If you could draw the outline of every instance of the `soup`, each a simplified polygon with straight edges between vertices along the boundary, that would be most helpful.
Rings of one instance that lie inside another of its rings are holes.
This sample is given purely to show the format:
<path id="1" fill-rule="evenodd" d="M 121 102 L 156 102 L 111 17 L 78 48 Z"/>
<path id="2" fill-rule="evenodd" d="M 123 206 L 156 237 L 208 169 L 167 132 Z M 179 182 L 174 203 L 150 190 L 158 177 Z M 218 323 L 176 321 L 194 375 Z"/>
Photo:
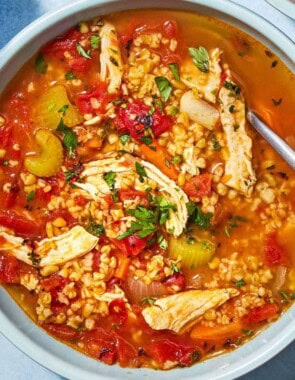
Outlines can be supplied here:
<path id="1" fill-rule="evenodd" d="M 0 106 L 0 280 L 2 285 L 36 324 L 54 337 L 84 353 L 107 364 L 164 369 L 191 365 L 206 358 L 235 349 L 278 318 L 292 303 L 295 297 L 294 238 L 295 227 L 294 206 L 295 175 L 271 148 L 246 122 L 245 111 L 247 105 L 290 143 L 294 143 L 294 77 L 274 54 L 249 36 L 217 20 L 191 13 L 166 10 L 124 11 L 81 23 L 45 45 L 17 74 L 2 94 Z"/>

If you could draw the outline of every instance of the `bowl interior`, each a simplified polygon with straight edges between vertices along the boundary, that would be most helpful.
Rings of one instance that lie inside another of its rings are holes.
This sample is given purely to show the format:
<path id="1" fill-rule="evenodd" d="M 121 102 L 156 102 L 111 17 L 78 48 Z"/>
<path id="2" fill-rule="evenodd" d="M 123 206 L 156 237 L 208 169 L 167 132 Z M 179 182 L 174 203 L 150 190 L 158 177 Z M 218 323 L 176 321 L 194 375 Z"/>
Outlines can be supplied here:
<path id="1" fill-rule="evenodd" d="M 234 352 L 210 359 L 191 368 L 184 368 L 166 372 L 159 372 L 143 369 L 123 369 L 116 366 L 110 367 L 82 355 L 47 335 L 40 329 L 35 326 L 10 298 L 4 290 L 0 287 L 0 331 L 18 347 L 39 363 L 68 378 L 75 379 L 119 379 L 137 380 L 141 378 L 161 380 L 195 379 L 227 379 L 236 377 L 249 371 L 261 364 L 276 354 L 294 339 L 295 335 L 295 305 L 280 319 L 257 337 Z M 200 0 L 173 0 L 168 2 L 164 0 L 152 0 L 140 3 L 130 0 L 115 1 L 83 0 L 46 15 L 29 26 L 9 43 L 0 53 L 0 92 L 21 66 L 46 42 L 82 20 L 125 9 L 144 8 L 171 8 L 194 11 L 218 18 L 235 26 L 250 34 L 273 51 L 294 71 L 295 53 L 295 48 L 291 41 L 279 31 L 263 19 L 242 7 L 228 1 Z"/>

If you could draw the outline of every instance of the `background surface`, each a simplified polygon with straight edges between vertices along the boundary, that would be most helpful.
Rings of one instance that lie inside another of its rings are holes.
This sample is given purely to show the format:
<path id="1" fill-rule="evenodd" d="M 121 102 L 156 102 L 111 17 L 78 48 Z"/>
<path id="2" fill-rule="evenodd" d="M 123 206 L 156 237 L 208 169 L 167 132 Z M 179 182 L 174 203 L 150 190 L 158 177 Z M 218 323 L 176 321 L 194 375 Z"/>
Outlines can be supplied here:
<path id="1" fill-rule="evenodd" d="M 0 49 L 17 33 L 28 24 L 46 12 L 54 9 L 58 9 L 60 6 L 74 2 L 74 0 L 0 0 Z M 62 380 L 61 377 L 45 369 L 27 357 L 17 349 L 8 341 L 0 335 L 0 380 Z M 269 362 L 239 379 L 240 380 L 295 380 L 295 342 L 294 342 Z M 295 41 L 295 21 L 289 18 L 273 8 L 263 0 L 232 0 L 248 8 L 262 16 L 275 25 L 291 38 Z"/>

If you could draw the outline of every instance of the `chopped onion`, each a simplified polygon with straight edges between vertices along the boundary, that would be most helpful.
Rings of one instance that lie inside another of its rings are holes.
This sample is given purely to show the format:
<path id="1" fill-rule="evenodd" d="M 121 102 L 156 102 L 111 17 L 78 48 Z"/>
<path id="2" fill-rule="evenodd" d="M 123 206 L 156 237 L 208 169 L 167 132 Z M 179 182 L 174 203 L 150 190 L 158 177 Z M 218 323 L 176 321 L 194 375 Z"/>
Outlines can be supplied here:
<path id="1" fill-rule="evenodd" d="M 128 298 L 132 301 L 130 302 L 140 303 L 144 298 L 149 297 L 158 297 L 164 295 L 169 294 L 169 292 L 166 286 L 162 283 L 158 281 L 153 281 L 150 285 L 146 285 L 143 281 L 134 279 L 134 277 L 133 276 L 129 276 L 127 280 L 127 285 L 126 290 L 125 288 Z"/>
<path id="2" fill-rule="evenodd" d="M 276 271 L 275 278 L 272 288 L 274 293 L 277 293 L 283 286 L 285 284 L 287 271 L 287 267 L 283 266 L 279 266 Z"/>
<path id="3" fill-rule="evenodd" d="M 201 99 L 197 99 L 194 95 L 192 91 L 187 91 L 182 97 L 180 101 L 180 111 L 187 113 L 190 119 L 211 130 L 214 128 L 218 121 L 219 117 L 219 113 L 217 109 L 205 101 Z"/>

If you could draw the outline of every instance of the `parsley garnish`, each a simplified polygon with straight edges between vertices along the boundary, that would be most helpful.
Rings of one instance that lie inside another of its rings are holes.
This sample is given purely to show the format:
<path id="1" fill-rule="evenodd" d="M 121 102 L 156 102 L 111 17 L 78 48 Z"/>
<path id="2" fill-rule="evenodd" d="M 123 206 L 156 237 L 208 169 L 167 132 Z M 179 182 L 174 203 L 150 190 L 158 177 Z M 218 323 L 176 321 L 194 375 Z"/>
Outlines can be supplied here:
<path id="1" fill-rule="evenodd" d="M 48 65 L 45 60 L 43 55 L 40 53 L 39 53 L 36 58 L 35 63 L 35 71 L 40 74 L 45 74 L 47 71 Z"/>
<path id="2" fill-rule="evenodd" d="M 244 279 L 241 279 L 241 280 L 234 282 L 235 286 L 240 287 L 245 286 L 246 285 L 246 281 L 245 283 Z"/>
<path id="3" fill-rule="evenodd" d="M 164 250 L 166 250 L 168 247 L 168 243 L 167 241 L 163 235 L 159 233 L 157 238 L 157 242 L 160 248 Z"/>
<path id="4" fill-rule="evenodd" d="M 149 306 L 153 306 L 156 300 L 155 298 L 151 297 L 146 297 L 142 299 L 141 304 L 142 306 L 143 304 L 143 306 L 148 304 Z"/>
<path id="5" fill-rule="evenodd" d="M 168 112 L 169 115 L 173 116 L 178 114 L 179 113 L 179 109 L 176 107 L 172 107 Z"/>
<path id="6" fill-rule="evenodd" d="M 197 68 L 201 71 L 205 73 L 208 73 L 209 71 L 209 56 L 207 51 L 204 47 L 200 46 L 196 48 L 189 48 L 189 53 L 193 59 L 193 61 Z"/>
<path id="7" fill-rule="evenodd" d="M 160 76 L 155 78 L 155 82 L 163 100 L 164 100 L 166 103 L 169 98 L 171 94 L 172 90 L 172 86 L 168 79 L 162 76 Z"/>
<path id="8" fill-rule="evenodd" d="M 223 85 L 226 88 L 232 91 L 235 96 L 238 97 L 240 93 L 240 89 L 239 86 L 238 86 L 234 84 L 229 80 L 226 80 Z"/>
<path id="9" fill-rule="evenodd" d="M 65 75 L 65 79 L 68 80 L 70 80 L 77 79 L 76 75 L 71 71 L 68 71 Z"/>
<path id="10" fill-rule="evenodd" d="M 235 106 L 233 105 L 232 104 L 229 108 L 229 112 L 232 113 L 234 112 Z"/>
<path id="11" fill-rule="evenodd" d="M 152 138 L 151 138 L 148 136 L 141 136 L 140 139 L 145 145 L 149 145 L 153 142 Z"/>
<path id="12" fill-rule="evenodd" d="M 106 173 L 103 176 L 103 178 L 110 188 L 112 190 L 114 190 L 115 183 L 116 173 L 112 171 L 110 171 Z"/>
<path id="13" fill-rule="evenodd" d="M 64 105 L 57 111 L 63 115 L 61 116 L 65 116 L 66 111 L 69 107 L 69 105 L 67 104 Z"/>
<path id="14" fill-rule="evenodd" d="M 103 225 L 96 222 L 91 218 L 89 222 L 85 228 L 89 233 L 98 237 L 102 235 L 105 231 Z"/>
<path id="15" fill-rule="evenodd" d="M 195 203 L 190 201 L 186 204 L 189 216 L 189 222 L 191 223 L 195 223 L 198 227 L 200 229 L 208 229 L 211 225 L 210 219 L 212 218 L 213 214 L 209 212 L 204 214 L 200 207 L 195 204 Z"/>
<path id="16" fill-rule="evenodd" d="M 142 182 L 144 181 L 144 177 L 148 177 L 147 176 L 146 172 L 144 168 L 140 163 L 136 161 L 135 164 L 136 171 L 139 176 L 139 181 Z"/>
<path id="17" fill-rule="evenodd" d="M 91 48 L 96 49 L 98 49 L 101 39 L 102 38 L 98 35 L 92 35 L 90 38 L 90 42 Z"/>
<path id="18" fill-rule="evenodd" d="M 181 269 L 173 262 L 171 262 L 171 268 L 170 266 L 172 273 L 172 274 L 179 273 L 181 273 Z"/>
<path id="19" fill-rule="evenodd" d="M 252 336 L 254 332 L 253 330 L 247 330 L 243 329 L 242 332 L 247 336 Z"/>
<path id="20" fill-rule="evenodd" d="M 221 146 L 218 140 L 214 137 L 212 140 L 213 149 L 216 151 L 220 151 L 221 150 Z"/>
<path id="21" fill-rule="evenodd" d="M 177 164 L 182 162 L 182 157 L 180 156 L 176 156 L 172 157 L 172 162 L 173 164 Z"/>
<path id="22" fill-rule="evenodd" d="M 34 266 L 39 266 L 39 264 L 41 260 L 41 258 L 33 251 L 29 253 L 28 256 L 28 257 L 31 261 Z"/>
<path id="23" fill-rule="evenodd" d="M 123 146 L 124 145 L 130 140 L 130 135 L 126 134 L 124 134 L 120 136 L 120 140 Z"/>
<path id="24" fill-rule="evenodd" d="M 59 124 L 56 130 L 59 132 L 61 132 L 63 135 L 63 143 L 67 151 L 70 155 L 74 152 L 72 151 L 77 147 L 78 143 L 76 134 L 74 133 L 72 129 L 68 127 L 64 124 L 63 119 L 61 119 Z"/>
<path id="25" fill-rule="evenodd" d="M 87 59 L 91 59 L 90 52 L 88 49 L 87 53 L 79 43 L 78 42 L 76 49 L 77 47 L 77 52 L 82 56 Z"/>
<path id="26" fill-rule="evenodd" d="M 273 105 L 275 106 L 279 106 L 282 102 L 282 98 L 280 98 L 277 100 L 273 98 L 272 99 Z"/>
<path id="27" fill-rule="evenodd" d="M 179 68 L 177 63 L 173 63 L 169 64 L 170 69 L 175 79 L 179 81 L 180 79 Z"/>
<path id="28" fill-rule="evenodd" d="M 27 196 L 27 202 L 31 202 L 33 200 L 35 196 L 35 192 L 34 191 L 30 191 Z"/>

